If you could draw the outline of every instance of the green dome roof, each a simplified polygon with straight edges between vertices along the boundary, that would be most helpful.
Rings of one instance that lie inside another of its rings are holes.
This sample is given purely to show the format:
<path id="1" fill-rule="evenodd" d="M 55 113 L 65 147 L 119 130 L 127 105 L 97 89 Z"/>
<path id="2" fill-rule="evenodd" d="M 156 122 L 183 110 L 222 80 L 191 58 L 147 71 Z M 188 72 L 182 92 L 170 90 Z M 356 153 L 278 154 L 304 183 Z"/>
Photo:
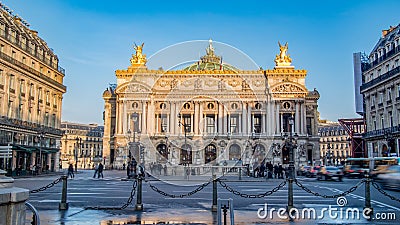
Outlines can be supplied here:
<path id="1" fill-rule="evenodd" d="M 206 55 L 202 56 L 200 61 L 197 62 L 190 65 L 183 69 L 189 71 L 204 70 L 208 71 L 207 70 L 211 71 L 215 70 L 234 71 L 238 71 L 238 69 L 228 64 L 223 63 L 222 61 L 222 57 L 215 55 L 213 46 L 212 45 L 212 41 L 210 38 L 209 43 L 209 45 L 206 50 Z"/>
<path id="2" fill-rule="evenodd" d="M 214 70 L 233 71 L 238 71 L 238 69 L 228 64 L 223 63 L 207 62 L 198 61 L 197 63 L 194 63 L 184 68 L 183 70 L 191 71 L 200 70 L 208 70 L 212 71 Z"/>

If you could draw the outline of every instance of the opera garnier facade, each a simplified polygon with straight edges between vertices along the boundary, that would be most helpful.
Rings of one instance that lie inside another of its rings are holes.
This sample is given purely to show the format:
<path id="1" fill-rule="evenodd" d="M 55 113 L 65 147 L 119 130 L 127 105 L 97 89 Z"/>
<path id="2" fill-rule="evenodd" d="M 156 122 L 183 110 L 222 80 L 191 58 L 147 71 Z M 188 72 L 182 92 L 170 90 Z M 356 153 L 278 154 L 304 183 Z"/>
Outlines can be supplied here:
<path id="1" fill-rule="evenodd" d="M 148 68 L 146 55 L 142 53 L 143 45 L 135 46 L 135 52 L 130 60 L 131 64 L 127 69 L 116 70 L 116 85 L 111 86 L 104 91 L 103 98 L 105 102 L 103 147 L 106 166 L 120 169 L 132 159 L 145 166 L 146 170 L 158 164 L 169 174 L 182 173 L 184 166 L 203 168 L 200 173 L 207 167 L 240 163 L 245 166 L 255 166 L 267 162 L 287 166 L 289 162 L 289 150 L 284 146 L 285 137 L 296 137 L 296 144 L 294 150 L 295 166 L 320 163 L 318 128 L 318 104 L 319 94 L 316 89 L 310 91 L 305 87 L 306 70 L 295 69 L 291 64 L 292 58 L 287 54 L 288 46 L 279 44 L 280 52 L 276 56 L 274 69 L 266 70 L 261 68 L 254 70 L 242 70 L 224 62 L 217 53 L 211 40 L 202 47 L 206 48 L 205 55 L 195 62 L 179 69 L 163 70 L 161 67 L 155 71 Z"/>

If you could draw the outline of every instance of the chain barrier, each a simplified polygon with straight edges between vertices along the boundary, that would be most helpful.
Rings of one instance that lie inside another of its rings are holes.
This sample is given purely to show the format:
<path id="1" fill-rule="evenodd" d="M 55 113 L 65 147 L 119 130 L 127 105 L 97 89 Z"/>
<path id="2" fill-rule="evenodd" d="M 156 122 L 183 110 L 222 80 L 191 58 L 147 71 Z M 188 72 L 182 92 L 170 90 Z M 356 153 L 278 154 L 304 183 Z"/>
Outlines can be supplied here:
<path id="1" fill-rule="evenodd" d="M 88 210 L 122 210 L 126 208 L 131 204 L 136 193 L 137 183 L 138 183 L 136 179 L 133 183 L 132 189 L 129 197 L 126 203 L 120 207 L 99 207 L 101 206 L 93 207 L 86 207 L 83 209 Z"/>
<path id="2" fill-rule="evenodd" d="M 200 191 L 211 183 L 211 181 L 204 183 L 199 186 L 194 190 L 190 192 L 184 194 L 176 195 L 167 193 L 161 190 L 155 186 L 150 183 L 150 181 L 146 180 L 144 181 L 149 184 L 150 188 L 154 191 L 164 196 L 172 198 L 183 198 L 188 197 L 194 194 L 195 194 Z"/>
<path id="3" fill-rule="evenodd" d="M 62 181 L 62 177 L 60 177 L 49 184 L 38 189 L 32 190 L 29 192 L 33 194 L 34 193 L 36 193 L 44 191 L 52 187 L 57 184 L 61 181 Z"/>
<path id="4" fill-rule="evenodd" d="M 359 188 L 365 181 L 366 183 L 365 179 L 364 179 L 357 183 L 357 184 L 346 191 L 345 191 L 340 194 L 332 195 L 328 195 L 320 194 L 309 189 L 302 184 L 296 179 L 294 179 L 295 184 L 302 189 L 308 193 L 309 193 L 315 196 L 325 198 L 332 199 L 340 197 L 345 196 L 353 192 Z"/>
<path id="5" fill-rule="evenodd" d="M 389 194 L 381 188 L 379 184 L 374 181 L 370 182 L 372 183 L 372 186 L 382 194 L 387 197 L 388 197 L 392 200 L 400 202 L 400 199 L 393 196 Z"/>
<path id="6" fill-rule="evenodd" d="M 279 184 L 279 185 L 271 190 L 261 194 L 251 194 L 241 193 L 238 191 L 229 186 L 224 182 L 218 179 L 218 181 L 222 187 L 223 187 L 228 191 L 234 194 L 235 195 L 245 198 L 264 198 L 265 196 L 269 196 L 283 188 L 286 184 L 286 180 L 285 180 Z"/>

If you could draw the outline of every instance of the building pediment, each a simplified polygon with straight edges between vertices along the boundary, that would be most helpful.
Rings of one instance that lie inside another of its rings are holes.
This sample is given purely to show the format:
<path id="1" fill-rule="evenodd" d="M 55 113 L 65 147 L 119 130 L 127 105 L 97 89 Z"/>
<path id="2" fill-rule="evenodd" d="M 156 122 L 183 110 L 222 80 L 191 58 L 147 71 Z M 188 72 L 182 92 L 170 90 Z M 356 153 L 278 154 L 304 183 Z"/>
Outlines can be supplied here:
<path id="1" fill-rule="evenodd" d="M 117 88 L 115 92 L 118 94 L 125 93 L 136 93 L 151 92 L 151 88 L 144 84 L 140 83 L 127 83 Z"/>
<path id="2" fill-rule="evenodd" d="M 308 94 L 308 90 L 303 86 L 296 83 L 287 82 L 283 83 L 280 83 L 270 88 L 273 95 L 278 96 L 283 95 L 281 96 L 290 95 L 294 95 L 298 96 L 300 95 L 303 97 L 307 95 Z"/>

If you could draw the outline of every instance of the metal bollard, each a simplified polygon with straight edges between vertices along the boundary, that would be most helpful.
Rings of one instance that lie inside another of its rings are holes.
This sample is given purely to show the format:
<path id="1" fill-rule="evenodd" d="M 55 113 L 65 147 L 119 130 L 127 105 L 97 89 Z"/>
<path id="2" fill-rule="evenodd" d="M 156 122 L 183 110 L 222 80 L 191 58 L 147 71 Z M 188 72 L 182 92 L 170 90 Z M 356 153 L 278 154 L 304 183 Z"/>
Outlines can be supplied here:
<path id="1" fill-rule="evenodd" d="M 371 220 L 372 218 L 373 213 L 373 209 L 371 204 L 370 187 L 371 180 L 368 173 L 367 175 L 366 173 L 365 178 L 366 178 L 365 183 L 365 205 L 364 210 L 365 216 L 368 216 L 368 220 Z M 365 211 L 366 210 L 368 211 Z"/>
<path id="2" fill-rule="evenodd" d="M 212 208 L 212 212 L 216 212 L 218 207 L 217 206 L 217 195 L 218 197 L 217 190 L 217 181 L 215 173 L 213 176 L 213 197 Z"/>
<path id="3" fill-rule="evenodd" d="M 142 197 L 142 180 L 143 180 L 142 176 L 138 176 L 137 181 L 138 182 L 137 187 L 137 199 L 135 207 L 136 212 L 137 211 L 141 211 L 143 210 Z"/>
<path id="4" fill-rule="evenodd" d="M 68 209 L 67 196 L 67 177 L 68 176 L 64 175 L 61 177 L 62 179 L 63 184 L 62 189 L 61 202 L 59 204 L 59 210 L 66 210 Z"/>
<path id="5" fill-rule="evenodd" d="M 242 180 L 242 168 L 240 165 L 239 170 L 239 180 Z"/>

